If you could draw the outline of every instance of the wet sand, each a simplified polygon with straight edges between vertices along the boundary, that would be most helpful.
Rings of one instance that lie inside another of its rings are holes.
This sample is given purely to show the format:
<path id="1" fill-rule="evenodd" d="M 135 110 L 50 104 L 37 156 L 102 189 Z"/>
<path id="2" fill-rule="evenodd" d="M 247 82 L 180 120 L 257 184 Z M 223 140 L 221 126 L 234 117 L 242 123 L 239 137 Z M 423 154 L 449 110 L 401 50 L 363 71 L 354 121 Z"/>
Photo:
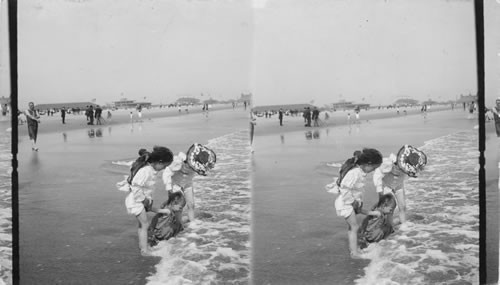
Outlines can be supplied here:
<path id="1" fill-rule="evenodd" d="M 303 128 L 296 132 L 286 132 L 274 131 L 261 135 L 256 131 L 254 142 L 253 188 L 252 233 L 253 266 L 252 279 L 255 284 L 353 284 L 354 280 L 363 274 L 363 269 L 369 261 L 350 259 L 347 247 L 347 227 L 344 220 L 336 216 L 333 204 L 335 196 L 326 192 L 324 186 L 331 182 L 336 173 L 325 165 L 332 162 L 341 162 L 351 156 L 354 150 L 369 147 L 378 149 L 386 156 L 397 151 L 405 142 L 419 147 L 428 140 L 461 130 L 471 130 L 477 123 L 477 119 L 466 119 L 465 112 L 460 110 L 429 113 L 427 120 L 419 115 L 409 115 L 405 117 L 375 120 L 350 126 L 342 126 L 327 128 Z M 373 205 L 376 200 L 375 189 L 371 188 L 366 191 L 365 205 Z M 372 181 L 370 173 L 366 181 Z"/>
<path id="2" fill-rule="evenodd" d="M 155 145 L 166 145 L 175 153 L 186 150 L 193 142 L 206 143 L 208 139 L 248 128 L 248 111 L 233 108 L 210 112 L 208 119 L 200 113 L 147 120 L 142 123 L 111 125 L 91 128 L 85 125 L 80 129 L 43 132 L 39 134 L 39 152 L 32 152 L 27 136 L 19 135 L 19 156 L 20 270 L 21 284 L 104 284 L 144 284 L 146 277 L 150 275 L 159 259 L 140 257 L 137 241 L 137 223 L 134 217 L 127 215 L 124 203 L 126 193 L 118 191 L 114 185 L 128 173 L 128 167 L 118 167 L 111 162 L 136 159 L 138 148 L 144 147 L 150 149 Z M 154 198 L 159 204 L 166 199 L 165 192 L 159 188 Z M 94 136 L 88 136 L 92 129 Z"/>
<path id="3" fill-rule="evenodd" d="M 300 131 L 305 129 L 304 124 L 305 124 L 302 115 L 294 116 L 284 116 L 283 121 L 283 126 L 279 125 L 278 115 L 276 114 L 269 118 L 261 117 L 255 117 L 256 119 L 255 133 L 259 135 L 271 134 L 278 132 L 285 132 Z M 423 115 L 419 107 L 414 107 L 405 109 L 401 108 L 398 115 L 396 109 L 377 109 L 361 110 L 359 122 L 362 123 L 366 123 L 372 120 L 398 117 L 403 118 L 410 115 Z M 354 111 L 344 111 L 340 110 L 335 112 L 329 111 L 324 111 L 320 112 L 319 121 L 319 127 L 323 128 L 328 127 L 333 127 L 357 123 L 356 122 Z M 450 105 L 437 105 L 439 106 L 434 106 L 426 113 L 430 114 L 438 111 L 451 110 Z M 467 116 L 469 113 L 459 108 L 455 108 L 453 111 Z M 325 113 L 329 113 L 329 118 L 325 120 Z M 350 120 L 346 117 L 350 113 Z M 403 110 L 406 110 L 406 116 Z"/>
<path id="4" fill-rule="evenodd" d="M 65 118 L 65 124 L 62 124 L 62 119 L 59 112 L 53 115 L 54 116 L 41 115 L 41 122 L 39 125 L 39 134 L 53 132 L 62 132 L 84 128 L 99 127 L 94 119 L 94 126 L 87 125 L 87 120 L 83 110 L 78 114 L 67 114 Z M 188 113 L 183 108 L 180 113 L 176 107 L 166 108 L 159 108 L 143 109 L 142 114 L 142 121 L 146 122 L 157 119 L 162 118 L 178 116 L 185 116 L 191 114 L 198 114 L 202 113 L 202 106 L 189 107 Z M 133 112 L 133 121 L 136 122 L 139 120 L 137 113 L 135 109 L 118 109 L 120 110 L 111 111 L 112 115 L 111 119 L 107 119 L 107 110 L 103 110 L 103 126 L 114 126 L 120 124 L 129 124 L 131 121 L 130 116 L 130 112 Z M 209 112 L 220 110 L 233 110 L 232 105 L 228 104 L 217 104 L 212 107 Z M 26 123 L 18 126 L 19 136 L 23 136 L 28 135 Z M 243 110 L 243 106 L 239 106 L 234 109 L 237 110 Z M 25 116 L 21 117 L 25 120 Z"/>

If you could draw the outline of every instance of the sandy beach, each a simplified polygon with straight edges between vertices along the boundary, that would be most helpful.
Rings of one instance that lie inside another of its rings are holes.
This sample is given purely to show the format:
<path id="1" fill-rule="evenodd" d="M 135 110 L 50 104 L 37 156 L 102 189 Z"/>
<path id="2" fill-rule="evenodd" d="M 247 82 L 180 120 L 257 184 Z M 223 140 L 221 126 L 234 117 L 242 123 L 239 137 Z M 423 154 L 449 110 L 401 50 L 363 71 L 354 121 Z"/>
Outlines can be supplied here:
<path id="1" fill-rule="evenodd" d="M 61 114 L 57 113 L 52 116 L 45 115 L 41 115 L 41 122 L 39 126 L 39 133 L 46 133 L 64 131 L 68 131 L 85 128 L 97 127 L 95 119 L 93 126 L 87 125 L 87 120 L 83 110 L 78 114 L 67 114 L 65 120 L 66 124 L 62 124 Z M 189 107 L 187 113 L 184 108 L 179 112 L 177 107 L 165 108 L 159 108 L 143 109 L 142 114 L 142 121 L 145 122 L 156 119 L 177 116 L 182 116 L 192 114 L 198 114 L 202 113 L 202 106 Z M 127 124 L 131 123 L 130 112 L 133 112 L 133 121 L 137 123 L 139 119 L 135 109 L 127 109 L 109 110 L 112 114 L 111 120 L 107 119 L 107 109 L 104 109 L 102 117 L 104 120 L 103 126 L 112 126 L 120 124 Z M 216 104 L 218 105 L 213 105 L 209 112 L 218 110 L 233 109 L 231 104 Z M 23 125 L 19 125 L 19 135 L 22 136 L 27 135 L 27 127 L 25 123 Z M 241 111 L 244 107 L 240 106 L 235 108 Z M 21 115 L 21 116 L 25 122 L 25 116 Z"/>
<path id="2" fill-rule="evenodd" d="M 276 117 L 270 126 L 263 118 L 258 118 L 254 144 L 252 234 L 253 267 L 252 279 L 255 284 L 352 284 L 368 284 L 390 280 L 403 283 L 410 278 L 427 282 L 437 282 L 452 278 L 465 282 L 478 278 L 478 231 L 471 229 L 471 238 L 449 236 L 450 242 L 455 241 L 459 244 L 466 241 L 465 247 L 475 248 L 471 253 L 471 264 L 462 265 L 465 271 L 461 275 L 440 276 L 425 272 L 425 262 L 416 265 L 416 271 L 405 269 L 404 260 L 410 261 L 417 257 L 410 255 L 411 244 L 403 243 L 404 239 L 415 244 L 423 243 L 413 235 L 433 235 L 415 223 L 414 233 L 401 233 L 401 240 L 386 243 L 382 243 L 378 249 L 391 248 L 398 257 L 384 261 L 380 256 L 371 260 L 351 260 L 347 250 L 347 227 L 344 220 L 336 216 L 333 204 L 335 196 L 325 191 L 324 186 L 332 181 L 338 171 L 333 165 L 341 163 L 351 155 L 353 151 L 365 147 L 374 147 L 387 156 L 407 143 L 420 147 L 426 145 L 431 154 L 439 149 L 433 141 L 458 132 L 464 136 L 456 139 L 472 139 L 468 144 L 472 150 L 477 148 L 477 118 L 469 119 L 463 110 L 456 109 L 429 113 L 425 119 L 418 114 L 396 117 L 365 121 L 357 124 L 318 128 L 307 128 L 297 125 L 302 130 L 286 132 L 284 127 L 280 128 Z M 463 207 L 468 209 L 460 219 L 474 219 L 477 226 L 478 200 L 477 188 L 470 197 L 471 204 Z M 417 214 L 411 214 L 412 209 L 409 205 L 410 220 L 417 224 L 419 219 L 434 220 L 433 214 L 422 215 L 415 204 Z M 369 206 L 375 204 L 376 196 L 373 185 L 368 187 L 364 203 Z M 466 173 L 471 177 L 475 176 L 474 153 L 470 152 L 471 165 Z M 409 185 L 430 185 L 417 179 L 409 181 Z M 446 157 L 429 157 L 431 170 L 433 163 Z M 408 256 L 396 249 L 402 246 L 408 249 Z M 442 207 L 433 204 L 431 212 Z M 423 198 L 432 193 L 425 193 L 422 198 L 432 200 L 438 198 Z M 422 191 L 410 188 L 407 193 Z M 380 272 L 388 273 L 381 277 Z M 439 251 L 443 249 L 430 246 Z M 429 260 L 436 261 L 432 255 Z M 365 116 L 360 118 L 368 118 L 368 111 Z M 468 182 L 474 184 L 474 178 Z M 387 268 L 380 268 L 384 263 Z"/>
<path id="3" fill-rule="evenodd" d="M 284 116 L 283 121 L 283 126 L 279 126 L 279 122 L 278 115 L 274 115 L 270 118 L 260 117 L 255 117 L 257 125 L 255 127 L 255 134 L 262 135 L 280 132 L 285 132 L 300 131 L 304 129 L 304 120 L 302 115 L 294 116 Z M 379 109 L 375 108 L 360 111 L 360 123 L 367 122 L 371 120 L 399 117 L 402 118 L 409 115 L 413 115 L 422 114 L 420 110 L 420 106 L 415 107 L 401 108 L 399 114 L 397 113 L 396 109 Z M 354 113 L 352 110 L 348 111 L 339 110 L 335 111 L 321 111 L 319 118 L 319 126 L 322 128 L 339 126 L 352 124 L 356 123 L 356 118 Z M 436 105 L 429 109 L 427 113 L 431 113 L 444 110 L 451 110 L 451 105 Z M 456 106 L 454 110 L 459 112 L 463 110 Z M 329 118 L 325 120 L 325 113 L 328 113 Z M 468 114 L 468 112 L 463 111 L 464 115 Z M 350 114 L 350 120 L 346 117 Z"/>
<path id="4" fill-rule="evenodd" d="M 194 142 L 213 145 L 220 156 L 220 169 L 238 162 L 230 160 L 231 143 L 226 149 L 221 143 L 227 140 L 224 136 L 234 134 L 233 144 L 241 140 L 241 147 L 248 147 L 248 112 L 242 109 L 226 109 L 209 112 L 208 118 L 199 112 L 187 114 L 166 116 L 144 112 L 143 123 L 118 123 L 127 121 L 126 114 L 113 116 L 113 125 L 89 126 L 84 124 L 85 117 L 81 116 L 76 124 L 70 116 L 67 125 L 60 125 L 60 120 L 42 120 L 38 141 L 39 152 L 32 151 L 27 136 L 20 132 L 19 151 L 20 272 L 22 284 L 96 284 L 104 282 L 108 284 L 146 284 L 148 279 L 155 274 L 161 258 L 147 258 L 140 256 L 137 243 L 137 223 L 134 217 L 127 215 L 124 204 L 125 194 L 117 190 L 115 184 L 128 174 L 128 167 L 117 164 L 135 159 L 139 148 L 151 148 L 155 145 L 167 146 L 175 153 L 186 150 Z M 243 169 L 239 176 L 248 186 L 238 186 L 239 191 L 249 191 L 249 172 Z M 189 229 L 189 233 L 195 234 L 200 240 L 210 226 L 202 222 L 203 229 Z M 203 186 L 212 185 L 208 176 L 207 182 L 201 184 L 197 199 L 209 199 L 203 191 Z M 166 198 L 165 192 L 158 188 L 154 199 L 160 203 Z M 245 244 L 245 235 L 248 241 L 249 217 L 247 221 L 248 232 L 242 231 L 241 243 Z M 239 269 L 239 277 L 244 278 L 249 273 Z M 244 204 L 249 205 L 249 200 L 239 198 Z M 204 209 L 203 201 L 198 201 L 200 209 Z M 187 244 L 195 242 L 186 236 Z M 213 187 L 220 190 L 216 182 Z M 215 170 L 214 175 L 222 176 Z M 246 217 L 240 213 L 241 220 Z"/>

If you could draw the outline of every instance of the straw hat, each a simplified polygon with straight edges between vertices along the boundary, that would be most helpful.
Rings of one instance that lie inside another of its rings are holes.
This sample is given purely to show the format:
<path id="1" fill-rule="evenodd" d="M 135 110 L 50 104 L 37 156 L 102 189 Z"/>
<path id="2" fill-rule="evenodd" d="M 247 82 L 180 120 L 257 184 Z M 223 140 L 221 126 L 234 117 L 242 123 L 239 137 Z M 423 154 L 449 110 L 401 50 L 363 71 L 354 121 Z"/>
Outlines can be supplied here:
<path id="1" fill-rule="evenodd" d="M 414 147 L 409 145 L 404 145 L 398 152 L 396 162 L 399 168 L 405 173 L 411 177 L 416 177 L 416 174 L 423 169 L 427 162 L 427 158 L 425 154 L 421 151 Z"/>
<path id="2" fill-rule="evenodd" d="M 209 170 L 213 168 L 216 162 L 216 154 L 210 149 L 200 144 L 194 143 L 188 150 L 186 155 L 187 157 L 187 162 L 190 167 L 197 173 L 201 175 L 206 175 Z"/>

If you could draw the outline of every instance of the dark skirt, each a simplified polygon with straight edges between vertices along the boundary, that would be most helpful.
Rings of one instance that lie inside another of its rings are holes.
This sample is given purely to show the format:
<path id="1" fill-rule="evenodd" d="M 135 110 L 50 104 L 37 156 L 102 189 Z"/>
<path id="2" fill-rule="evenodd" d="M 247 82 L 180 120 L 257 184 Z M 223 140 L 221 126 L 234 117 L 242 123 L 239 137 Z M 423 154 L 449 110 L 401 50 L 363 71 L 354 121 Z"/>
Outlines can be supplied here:
<path id="1" fill-rule="evenodd" d="M 38 127 L 38 123 L 35 121 L 28 121 L 27 127 L 28 125 L 28 130 L 29 138 L 34 140 L 36 143 L 37 137 Z"/>
<path id="2" fill-rule="evenodd" d="M 182 222 L 182 211 L 178 211 L 170 214 L 156 214 L 153 218 L 148 229 L 148 242 L 150 246 L 155 246 L 159 241 L 163 240 L 167 240 L 175 236 L 183 230 Z"/>
<path id="3" fill-rule="evenodd" d="M 394 231 L 392 223 L 392 214 L 384 214 L 379 217 L 371 216 L 367 216 L 363 221 L 358 233 L 358 242 L 361 248 L 365 247 L 370 243 L 377 242 L 386 238 Z"/>

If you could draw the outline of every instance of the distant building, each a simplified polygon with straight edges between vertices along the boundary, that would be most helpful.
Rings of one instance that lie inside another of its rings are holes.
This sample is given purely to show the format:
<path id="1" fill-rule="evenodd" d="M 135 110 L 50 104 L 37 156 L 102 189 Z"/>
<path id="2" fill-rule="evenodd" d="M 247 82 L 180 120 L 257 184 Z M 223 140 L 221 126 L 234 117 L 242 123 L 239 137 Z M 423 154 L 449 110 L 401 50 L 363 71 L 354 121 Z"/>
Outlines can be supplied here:
<path id="1" fill-rule="evenodd" d="M 2 115 L 6 115 L 6 114 L 10 109 L 10 97 L 2 97 L 4 96 L 0 97 L 0 112 Z"/>
<path id="2" fill-rule="evenodd" d="M 406 106 L 411 106 L 418 105 L 418 100 L 411 99 L 405 98 L 401 98 L 403 99 L 399 99 L 394 102 L 393 105 Z"/>
<path id="3" fill-rule="evenodd" d="M 204 100 L 203 103 L 206 104 L 212 105 L 214 104 L 218 104 L 219 102 L 220 101 L 211 98 L 210 99 Z"/>
<path id="4" fill-rule="evenodd" d="M 421 105 L 431 105 L 438 104 L 438 102 L 436 101 L 434 101 L 430 99 L 429 100 L 422 102 Z"/>
<path id="5" fill-rule="evenodd" d="M 357 108 L 361 109 L 365 109 L 368 110 L 370 106 L 370 104 L 360 103 L 355 103 L 348 101 L 341 100 L 341 101 L 334 103 L 331 104 L 332 108 L 336 110 L 349 110 Z"/>
<path id="6" fill-rule="evenodd" d="M 6 104 L 10 105 L 11 99 L 10 101 L 10 97 L 2 97 L 4 96 L 0 97 L 0 104 L 4 105 Z"/>
<path id="7" fill-rule="evenodd" d="M 11 102 L 10 97 L 2 97 L 4 96 L 0 97 L 0 102 L 1 106 L 10 105 Z"/>
<path id="8" fill-rule="evenodd" d="M 308 107 L 312 109 L 316 106 L 309 104 L 284 104 L 282 105 L 278 105 L 258 106 L 252 108 L 252 112 L 259 113 L 257 112 L 274 111 L 278 111 L 279 109 L 288 110 L 292 110 L 303 111 L 305 107 Z"/>
<path id="9" fill-rule="evenodd" d="M 458 103 L 466 103 L 477 102 L 477 100 L 478 100 L 476 95 L 472 95 L 468 94 L 470 95 L 460 95 L 460 98 L 455 102 Z"/>
<path id="10" fill-rule="evenodd" d="M 200 103 L 200 99 L 189 97 L 183 97 L 176 100 L 175 104 L 179 105 L 183 105 L 198 104 Z"/>
<path id="11" fill-rule="evenodd" d="M 251 93 L 249 94 L 241 94 L 240 98 L 236 101 L 239 102 L 244 102 L 246 101 L 247 103 L 251 103 L 252 98 L 252 94 Z"/>
<path id="12" fill-rule="evenodd" d="M 134 100 L 128 100 L 127 98 L 123 98 L 118 101 L 114 101 L 113 104 L 114 107 L 119 109 L 120 108 L 126 108 L 124 109 L 131 108 L 136 108 L 137 105 L 141 105 L 144 108 L 150 108 L 151 106 L 151 102 L 137 102 Z"/>

